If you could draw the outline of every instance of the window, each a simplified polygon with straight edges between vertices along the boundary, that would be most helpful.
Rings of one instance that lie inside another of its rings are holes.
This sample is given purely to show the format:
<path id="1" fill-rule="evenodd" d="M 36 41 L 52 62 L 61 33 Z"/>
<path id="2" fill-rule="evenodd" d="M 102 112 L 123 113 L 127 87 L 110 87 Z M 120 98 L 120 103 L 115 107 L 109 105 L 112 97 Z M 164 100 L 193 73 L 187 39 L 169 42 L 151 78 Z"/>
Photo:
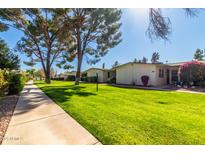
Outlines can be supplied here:
<path id="1" fill-rule="evenodd" d="M 164 69 L 159 69 L 159 78 L 164 78 Z"/>
<path id="2" fill-rule="evenodd" d="M 110 72 L 108 72 L 108 78 L 110 78 Z"/>

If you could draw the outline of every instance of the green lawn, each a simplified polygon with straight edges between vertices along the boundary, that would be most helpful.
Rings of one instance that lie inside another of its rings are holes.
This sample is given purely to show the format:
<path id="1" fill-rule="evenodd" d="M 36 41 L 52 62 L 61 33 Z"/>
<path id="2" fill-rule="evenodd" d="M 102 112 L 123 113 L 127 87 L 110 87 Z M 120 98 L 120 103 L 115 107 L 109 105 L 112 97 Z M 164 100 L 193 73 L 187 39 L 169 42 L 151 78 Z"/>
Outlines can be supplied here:
<path id="1" fill-rule="evenodd" d="M 36 83 L 43 91 L 76 120 L 104 144 L 205 144 L 205 95 L 201 94 L 193 94 L 151 90 L 141 90 L 121 88 L 103 85 L 99 85 L 99 91 L 96 92 L 96 84 L 80 84 L 80 86 L 74 86 L 73 82 L 53 81 L 50 85 L 39 82 Z"/>

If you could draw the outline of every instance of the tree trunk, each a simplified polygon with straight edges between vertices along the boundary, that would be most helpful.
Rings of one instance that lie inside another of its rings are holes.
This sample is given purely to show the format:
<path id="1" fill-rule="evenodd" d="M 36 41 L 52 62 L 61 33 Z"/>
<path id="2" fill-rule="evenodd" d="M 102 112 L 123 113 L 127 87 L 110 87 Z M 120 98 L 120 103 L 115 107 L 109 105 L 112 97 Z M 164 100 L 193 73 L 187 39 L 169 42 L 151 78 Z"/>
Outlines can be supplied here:
<path id="1" fill-rule="evenodd" d="M 80 74 L 81 76 L 81 71 L 82 59 L 82 55 L 78 57 L 78 62 L 76 76 L 75 85 L 79 85 L 80 77 L 81 77 Z"/>
<path id="2" fill-rule="evenodd" d="M 79 85 L 81 70 L 82 60 L 83 54 L 81 50 L 81 40 L 80 31 L 80 27 L 79 29 L 80 25 L 77 30 L 77 59 L 78 57 L 77 61 L 78 65 L 77 63 L 77 69 L 76 76 L 75 85 Z"/>
<path id="3" fill-rule="evenodd" d="M 50 70 L 49 68 L 46 73 L 45 80 L 46 83 L 49 84 L 51 83 Z"/>
<path id="4" fill-rule="evenodd" d="M 46 47 L 48 48 L 47 58 L 46 63 L 46 77 L 45 82 L 48 84 L 52 83 L 51 82 L 51 76 L 50 73 L 51 75 L 50 71 L 51 73 L 50 67 L 51 69 L 50 64 L 50 59 L 51 47 L 50 46 Z"/>

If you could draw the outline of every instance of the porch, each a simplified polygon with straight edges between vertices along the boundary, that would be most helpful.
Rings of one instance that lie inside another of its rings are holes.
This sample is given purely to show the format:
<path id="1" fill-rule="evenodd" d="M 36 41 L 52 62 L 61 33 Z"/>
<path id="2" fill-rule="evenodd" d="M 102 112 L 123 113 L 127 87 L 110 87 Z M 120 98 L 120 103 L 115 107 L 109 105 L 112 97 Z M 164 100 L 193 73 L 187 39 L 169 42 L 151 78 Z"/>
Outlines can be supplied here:
<path id="1" fill-rule="evenodd" d="M 167 85 L 174 85 L 178 83 L 179 81 L 180 83 L 180 77 L 179 73 L 178 69 L 179 71 L 179 66 L 174 66 L 176 67 L 170 67 L 166 69 L 166 79 Z"/>

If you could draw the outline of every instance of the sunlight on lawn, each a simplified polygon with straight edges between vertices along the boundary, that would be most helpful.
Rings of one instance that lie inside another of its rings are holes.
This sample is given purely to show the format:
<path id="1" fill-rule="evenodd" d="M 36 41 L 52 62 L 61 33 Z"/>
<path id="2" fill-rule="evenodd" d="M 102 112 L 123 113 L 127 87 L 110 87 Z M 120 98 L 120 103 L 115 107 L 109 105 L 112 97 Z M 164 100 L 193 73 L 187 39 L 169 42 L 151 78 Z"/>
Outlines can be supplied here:
<path id="1" fill-rule="evenodd" d="M 114 87 L 101 84 L 99 86 L 99 92 L 96 92 L 96 84 L 87 84 L 83 83 L 76 87 L 72 82 L 58 81 L 52 81 L 52 85 L 37 82 L 36 84 L 50 97 L 60 106 L 90 132 L 100 140 L 104 144 L 205 144 L 205 136 L 203 135 L 205 131 L 205 95 L 201 94 L 194 94 L 149 90 L 141 90 L 121 88 Z"/>

